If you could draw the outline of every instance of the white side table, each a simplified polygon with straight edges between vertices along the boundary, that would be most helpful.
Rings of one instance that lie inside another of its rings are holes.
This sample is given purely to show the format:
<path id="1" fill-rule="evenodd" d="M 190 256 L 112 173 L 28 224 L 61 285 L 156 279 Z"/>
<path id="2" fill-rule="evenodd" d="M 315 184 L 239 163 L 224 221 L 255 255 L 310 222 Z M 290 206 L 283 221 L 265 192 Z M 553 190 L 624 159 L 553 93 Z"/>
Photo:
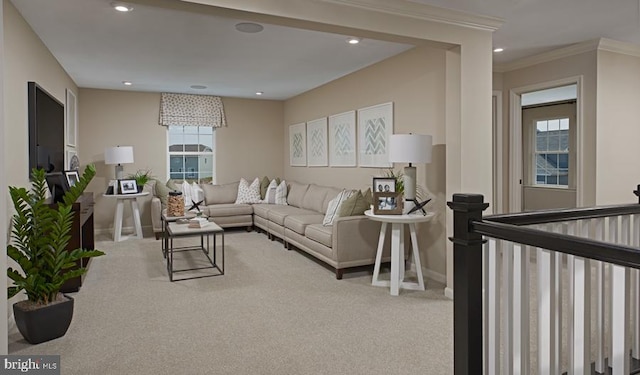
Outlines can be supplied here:
<path id="1" fill-rule="evenodd" d="M 122 230 L 123 216 L 124 202 L 127 201 L 130 203 L 134 222 L 134 227 L 135 231 L 134 236 L 139 239 L 143 239 L 139 208 L 137 202 L 137 198 L 149 195 L 149 192 L 141 192 L 143 193 L 129 194 L 103 194 L 103 197 L 117 199 L 117 203 L 114 218 L 114 241 L 117 242 L 125 240 L 129 238 L 129 236 L 122 236 Z"/>
<path id="2" fill-rule="evenodd" d="M 372 286 L 390 286 L 390 294 L 398 297 L 400 288 L 415 290 L 425 290 L 422 272 L 417 238 L 415 224 L 431 220 L 435 215 L 435 213 L 402 215 L 374 215 L 371 210 L 367 210 L 365 214 L 369 219 L 381 222 L 381 226 L 372 282 Z M 404 255 L 404 225 L 409 224 L 411 239 L 413 257 L 417 275 L 418 283 L 404 281 L 405 268 Z M 385 239 L 387 226 L 390 222 L 392 224 L 391 239 L 391 270 L 390 281 L 385 281 L 379 280 L 380 267 Z"/>

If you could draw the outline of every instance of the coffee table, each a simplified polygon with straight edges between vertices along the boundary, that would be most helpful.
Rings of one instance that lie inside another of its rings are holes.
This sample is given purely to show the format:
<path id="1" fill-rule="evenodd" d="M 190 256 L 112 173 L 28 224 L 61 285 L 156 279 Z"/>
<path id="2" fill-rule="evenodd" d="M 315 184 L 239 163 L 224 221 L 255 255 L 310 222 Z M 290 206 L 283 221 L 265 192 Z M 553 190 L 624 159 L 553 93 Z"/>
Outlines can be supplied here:
<path id="1" fill-rule="evenodd" d="M 189 228 L 188 224 L 179 224 L 175 222 L 171 222 L 167 224 L 167 238 L 169 242 L 167 250 L 167 269 L 169 276 L 170 282 L 177 281 L 224 275 L 224 230 L 214 222 L 210 222 L 205 226 L 201 228 Z M 174 253 L 186 251 L 201 251 L 207 259 L 210 265 L 199 267 L 179 269 L 174 269 Z M 195 246 L 174 247 L 174 238 L 200 237 L 200 244 Z M 211 269 L 216 271 L 209 274 L 174 279 L 174 273 L 190 271 L 203 270 L 205 269 Z M 217 251 L 216 240 L 218 235 L 221 235 L 221 266 L 217 261 Z"/>
<path id="2" fill-rule="evenodd" d="M 162 231 L 162 249 L 163 257 L 166 259 L 169 240 L 167 233 L 167 227 L 168 223 L 175 222 L 181 219 L 190 219 L 196 217 L 196 213 L 185 211 L 185 215 L 179 216 L 171 216 L 167 215 L 167 209 L 163 209 L 161 214 L 161 218 L 162 224 L 161 223 Z"/>

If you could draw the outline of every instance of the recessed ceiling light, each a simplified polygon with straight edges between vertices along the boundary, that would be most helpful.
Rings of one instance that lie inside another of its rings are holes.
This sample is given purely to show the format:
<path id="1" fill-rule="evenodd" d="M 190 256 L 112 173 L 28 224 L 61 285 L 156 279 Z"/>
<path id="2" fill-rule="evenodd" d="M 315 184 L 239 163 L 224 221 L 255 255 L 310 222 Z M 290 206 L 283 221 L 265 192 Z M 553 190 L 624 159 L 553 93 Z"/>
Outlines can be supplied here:
<path id="1" fill-rule="evenodd" d="M 256 23 L 244 22 L 246 23 L 239 23 L 235 25 L 236 30 L 246 33 L 256 33 L 260 32 L 265 28 L 261 25 Z"/>
<path id="2" fill-rule="evenodd" d="M 208 86 L 200 85 L 192 85 L 190 86 L 192 89 L 203 90 L 201 89 L 206 89 L 207 87 Z"/>
<path id="3" fill-rule="evenodd" d="M 127 4 L 115 2 L 110 4 L 112 5 L 112 7 L 116 10 L 120 12 L 128 12 L 133 10 L 133 7 Z"/>
<path id="4" fill-rule="evenodd" d="M 504 51 L 504 49 L 502 48 L 496 48 L 492 50 L 494 51 L 492 52 L 499 53 Z"/>
<path id="5" fill-rule="evenodd" d="M 122 83 L 127 86 L 131 86 L 132 84 L 132 82 L 128 81 L 123 81 Z"/>
<path id="6" fill-rule="evenodd" d="M 360 43 L 361 40 L 362 39 L 353 37 L 348 39 L 347 38 L 347 42 L 350 44 L 355 45 Z"/>
<path id="7" fill-rule="evenodd" d="M 259 91 L 255 93 L 257 96 L 260 96 L 264 94 L 264 92 L 260 91 Z"/>

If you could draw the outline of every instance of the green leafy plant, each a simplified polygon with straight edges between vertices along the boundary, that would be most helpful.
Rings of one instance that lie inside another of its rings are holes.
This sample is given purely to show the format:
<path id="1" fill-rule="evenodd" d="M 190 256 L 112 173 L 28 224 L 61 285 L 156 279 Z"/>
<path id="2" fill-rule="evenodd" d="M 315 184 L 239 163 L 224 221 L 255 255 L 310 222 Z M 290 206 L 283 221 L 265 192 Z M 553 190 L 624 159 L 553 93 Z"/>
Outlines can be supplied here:
<path id="1" fill-rule="evenodd" d="M 154 179 L 153 175 L 151 174 L 150 170 L 138 170 L 137 172 L 128 176 L 127 175 L 127 179 L 134 179 L 136 182 L 137 186 L 141 188 L 143 187 L 152 180 Z"/>
<path id="2" fill-rule="evenodd" d="M 81 249 L 67 250 L 73 218 L 72 205 L 81 195 L 96 173 L 94 165 L 88 165 L 80 179 L 63 195 L 63 202 L 51 206 L 46 198 L 47 189 L 45 172 L 41 169 L 33 169 L 32 174 L 32 186 L 30 191 L 22 187 L 9 187 L 10 195 L 16 212 L 12 218 L 11 244 L 7 245 L 7 255 L 17 263 L 22 271 L 8 267 L 7 274 L 14 284 L 8 288 L 8 298 L 12 297 L 22 290 L 26 292 L 28 300 L 36 304 L 46 305 L 56 300 L 60 289 L 67 280 L 80 276 L 87 271 L 82 267 L 71 270 L 80 259 L 104 255 L 103 251 Z"/>

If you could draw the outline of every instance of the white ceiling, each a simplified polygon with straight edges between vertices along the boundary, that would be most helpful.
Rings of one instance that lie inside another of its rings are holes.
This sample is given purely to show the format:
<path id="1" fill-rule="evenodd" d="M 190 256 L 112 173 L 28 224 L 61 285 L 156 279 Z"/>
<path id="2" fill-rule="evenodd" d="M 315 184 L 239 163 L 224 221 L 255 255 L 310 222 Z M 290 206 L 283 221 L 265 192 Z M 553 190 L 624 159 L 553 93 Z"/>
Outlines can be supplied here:
<path id="1" fill-rule="evenodd" d="M 80 87 L 143 91 L 199 93 L 238 97 L 256 97 L 255 92 L 264 91 L 262 98 L 286 99 L 409 49 L 411 45 L 366 39 L 354 47 L 346 43 L 347 35 L 338 35 L 265 24 L 262 33 L 247 34 L 236 31 L 234 25 L 243 21 L 209 15 L 135 4 L 135 10 L 126 14 L 114 11 L 108 0 L 11 0 L 16 7 L 69 74 Z M 494 63 L 503 63 L 567 45 L 601 37 L 640 44 L 640 0 L 409 0 L 414 2 L 443 7 L 466 12 L 503 18 L 506 22 L 494 35 L 494 45 L 505 48 L 504 53 L 494 55 Z M 206 90 L 191 90 L 190 85 L 206 85 Z M 124 87 L 122 81 L 133 81 L 133 86 Z"/>

